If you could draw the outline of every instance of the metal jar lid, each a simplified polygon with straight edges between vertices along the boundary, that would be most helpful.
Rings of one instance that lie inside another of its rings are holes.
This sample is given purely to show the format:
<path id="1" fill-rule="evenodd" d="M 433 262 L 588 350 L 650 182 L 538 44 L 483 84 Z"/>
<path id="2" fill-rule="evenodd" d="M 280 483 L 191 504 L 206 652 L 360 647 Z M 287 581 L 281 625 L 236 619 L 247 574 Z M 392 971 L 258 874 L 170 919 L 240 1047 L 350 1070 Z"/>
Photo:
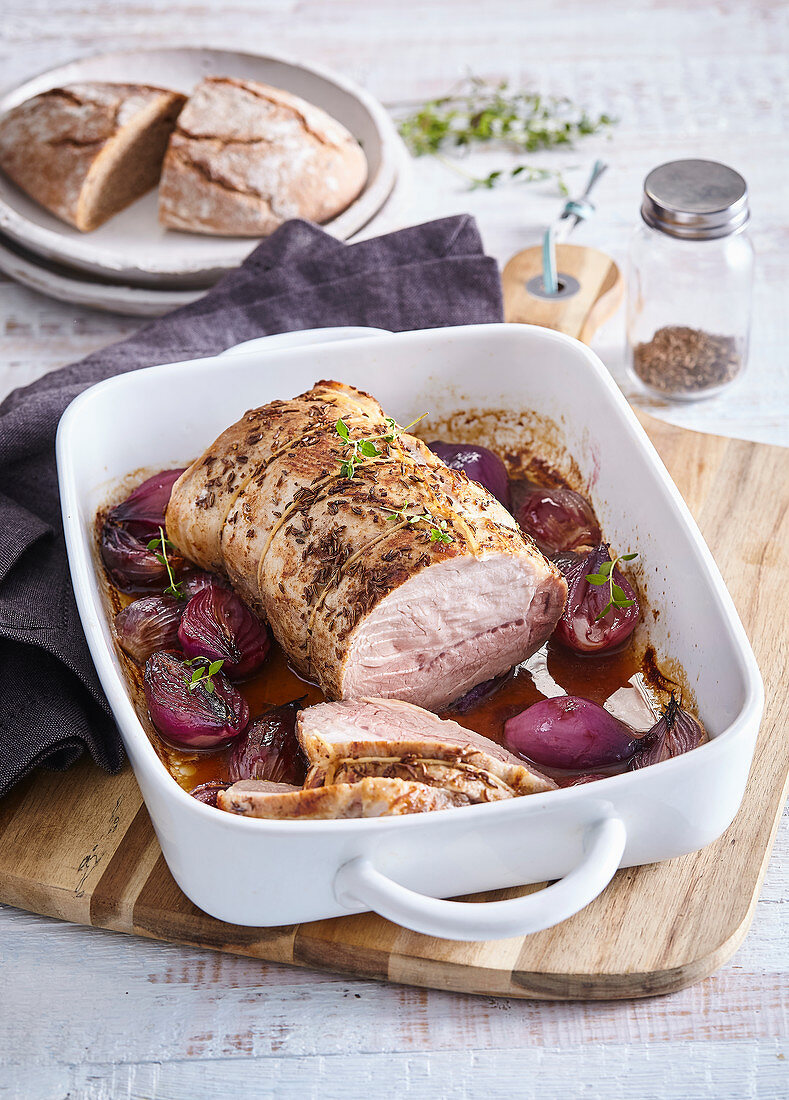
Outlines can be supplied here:
<path id="1" fill-rule="evenodd" d="M 694 159 L 686 159 L 665 163 L 650 172 L 644 182 L 644 196 L 641 209 L 642 217 L 646 224 L 673 237 L 684 239 L 705 240 L 727 236 L 743 228 L 749 220 L 748 194 L 746 182 L 738 172 L 718 162 Z"/>

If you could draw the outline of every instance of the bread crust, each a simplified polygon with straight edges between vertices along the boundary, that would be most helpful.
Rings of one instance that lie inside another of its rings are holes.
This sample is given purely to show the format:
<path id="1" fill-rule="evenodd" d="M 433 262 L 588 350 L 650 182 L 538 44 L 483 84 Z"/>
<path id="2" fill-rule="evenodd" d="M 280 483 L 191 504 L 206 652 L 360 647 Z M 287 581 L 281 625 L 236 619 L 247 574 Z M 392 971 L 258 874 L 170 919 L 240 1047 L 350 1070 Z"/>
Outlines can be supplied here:
<path id="1" fill-rule="evenodd" d="M 149 85 L 98 83 L 72 84 L 51 89 L 20 104 L 0 120 L 0 167 L 19 187 L 53 214 L 83 232 L 91 231 L 122 207 L 106 210 L 102 207 L 101 182 L 132 136 L 138 136 L 145 127 L 171 129 L 185 100 L 179 93 Z M 156 183 L 157 171 L 141 175 L 139 187 L 124 204 L 133 201 Z"/>
<path id="2" fill-rule="evenodd" d="M 367 179 L 367 162 L 360 146 L 346 128 L 317 107 L 289 93 L 258 82 L 222 77 L 209 77 L 197 87 L 180 116 L 165 157 L 159 193 L 159 221 L 171 228 L 214 235 L 259 237 L 271 234 L 285 219 L 300 217 L 322 224 L 340 213 L 359 195 Z"/>

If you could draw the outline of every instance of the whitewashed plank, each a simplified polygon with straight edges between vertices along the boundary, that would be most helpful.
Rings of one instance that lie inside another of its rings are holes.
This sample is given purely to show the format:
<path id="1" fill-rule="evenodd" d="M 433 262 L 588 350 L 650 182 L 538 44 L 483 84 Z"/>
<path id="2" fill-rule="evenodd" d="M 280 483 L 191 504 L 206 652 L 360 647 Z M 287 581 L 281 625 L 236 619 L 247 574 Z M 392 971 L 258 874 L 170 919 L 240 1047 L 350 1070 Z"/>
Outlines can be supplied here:
<path id="1" fill-rule="evenodd" d="M 789 951 L 785 930 L 786 908 L 786 828 L 774 863 L 775 875 L 758 907 L 752 933 L 734 959 L 709 980 L 674 995 L 646 1002 L 548 1003 L 472 997 L 358 981 L 196 949 L 177 947 L 64 924 L 6 908 L 0 912 L 4 1009 L 0 1021 L 0 1056 L 8 1062 L 136 1062 L 228 1058 L 241 1052 L 258 1057 L 313 1057 L 338 1054 L 500 1049 L 515 1050 L 531 1046 L 626 1043 L 674 1043 L 747 1040 L 760 1044 L 787 1033 L 786 998 Z"/>
<path id="2" fill-rule="evenodd" d="M 238 1100 L 297 1097 L 301 1100 L 367 1100 L 372 1097 L 402 1096 L 417 1100 L 463 1100 L 483 1094 L 491 1100 L 578 1100 L 605 1096 L 605 1100 L 702 1100 L 713 1095 L 718 1100 L 778 1100 L 786 1095 L 785 1045 L 776 1040 L 758 1048 L 746 1042 L 699 1044 L 693 1042 L 640 1047 L 620 1046 L 477 1052 L 462 1049 L 438 1054 L 363 1055 L 253 1059 L 242 1056 L 208 1062 L 199 1059 L 163 1064 L 135 1064 L 13 1067 L 5 1074 L 8 1100 L 141 1100 L 193 1100 L 204 1097 L 232 1096 Z"/>

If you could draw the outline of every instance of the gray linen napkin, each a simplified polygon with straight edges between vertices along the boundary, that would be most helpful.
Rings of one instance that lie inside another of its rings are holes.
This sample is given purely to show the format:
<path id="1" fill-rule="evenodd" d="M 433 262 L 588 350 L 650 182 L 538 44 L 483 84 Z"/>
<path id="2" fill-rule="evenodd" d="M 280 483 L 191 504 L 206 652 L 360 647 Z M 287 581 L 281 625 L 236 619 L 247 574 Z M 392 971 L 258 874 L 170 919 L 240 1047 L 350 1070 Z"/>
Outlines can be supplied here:
<path id="1" fill-rule="evenodd" d="M 252 337 L 318 327 L 360 325 L 399 331 L 502 320 L 501 285 L 495 260 L 484 255 L 477 227 L 471 217 L 458 215 L 351 245 L 340 243 L 315 226 L 302 221 L 287 222 L 200 300 L 149 324 L 132 336 L 10 394 L 0 408 L 0 795 L 39 764 L 64 770 L 87 749 L 96 763 L 113 772 L 122 765 L 123 751 L 81 629 L 68 571 L 60 513 L 54 453 L 55 432 L 62 412 L 78 393 L 100 380 L 144 366 L 212 355 Z"/>

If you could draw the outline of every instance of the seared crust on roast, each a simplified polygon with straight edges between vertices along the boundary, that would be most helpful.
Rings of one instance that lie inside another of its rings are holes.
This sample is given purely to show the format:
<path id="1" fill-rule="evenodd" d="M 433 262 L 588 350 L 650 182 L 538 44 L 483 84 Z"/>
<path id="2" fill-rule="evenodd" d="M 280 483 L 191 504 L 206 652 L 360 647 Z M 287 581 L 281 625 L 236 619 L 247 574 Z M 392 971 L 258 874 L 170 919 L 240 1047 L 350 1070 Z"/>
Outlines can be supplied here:
<path id="1" fill-rule="evenodd" d="M 555 788 L 553 781 L 527 767 L 520 759 L 498 744 L 450 720 L 443 720 L 419 707 L 394 699 L 360 699 L 315 705 L 300 712 L 297 719 L 297 730 L 300 743 L 310 764 L 305 786 L 316 787 L 343 782 L 356 782 L 367 775 L 409 779 L 443 788 L 456 804 L 496 801 Z"/>
<path id="2" fill-rule="evenodd" d="M 375 399 L 340 383 L 320 382 L 307 394 L 289 401 L 275 401 L 263 407 L 247 411 L 239 421 L 227 428 L 207 450 L 186 470 L 174 488 L 167 514 L 168 532 L 179 540 L 179 546 L 187 557 L 204 568 L 216 571 L 226 571 L 222 542 L 240 532 L 247 537 L 251 515 L 245 498 L 237 500 L 252 479 L 259 483 L 263 480 L 267 467 L 276 456 L 294 451 L 318 432 L 332 432 L 338 418 L 366 424 L 369 418 L 384 417 Z M 249 588 L 249 598 L 259 603 L 256 577 L 248 584 L 239 576 L 239 589 Z"/>
<path id="3" fill-rule="evenodd" d="M 174 487 L 167 515 L 168 536 L 188 557 L 207 568 L 225 572 L 239 593 L 269 620 L 275 635 L 299 672 L 318 683 L 328 698 L 397 697 L 438 710 L 478 683 L 499 674 L 530 655 L 546 640 L 562 611 L 567 586 L 559 571 L 523 538 L 513 517 L 482 487 L 444 465 L 420 440 L 392 428 L 375 399 L 337 382 L 320 382 L 307 394 L 250 411 L 226 432 L 184 473 Z M 335 429 L 342 417 L 352 440 L 373 440 L 379 453 L 360 460 L 351 479 L 341 469 L 350 447 Z"/>
<path id="4" fill-rule="evenodd" d="M 450 796 L 443 791 L 417 782 L 388 778 L 365 778 L 354 784 L 339 784 L 313 789 L 294 788 L 289 785 L 253 780 L 240 781 L 218 795 L 217 804 L 220 809 L 250 817 L 273 819 L 333 819 L 393 816 L 448 808 L 455 804 Z"/>

